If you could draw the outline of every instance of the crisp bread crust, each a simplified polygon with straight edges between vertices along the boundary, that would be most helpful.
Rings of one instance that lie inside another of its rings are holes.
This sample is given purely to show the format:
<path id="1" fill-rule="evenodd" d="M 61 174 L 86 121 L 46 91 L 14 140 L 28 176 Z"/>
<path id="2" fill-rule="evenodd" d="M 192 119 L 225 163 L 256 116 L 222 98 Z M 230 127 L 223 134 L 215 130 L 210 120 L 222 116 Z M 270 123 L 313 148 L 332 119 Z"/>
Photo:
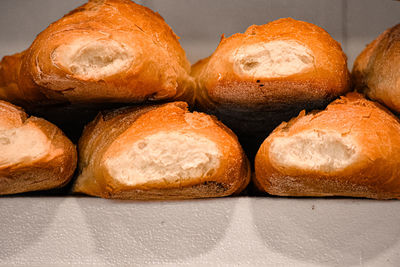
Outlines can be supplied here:
<path id="1" fill-rule="evenodd" d="M 23 161 L 10 165 L 0 167 L 0 195 L 14 194 L 25 192 L 51 189 L 61 187 L 70 181 L 76 168 L 77 160 L 77 152 L 75 147 L 69 139 L 56 126 L 45 120 L 35 117 L 30 117 L 21 109 L 11 104 L 4 101 L 0 101 L 0 124 L 7 124 L 7 128 L 17 128 L 24 125 L 35 129 L 42 132 L 47 138 L 50 143 L 50 150 L 44 155 L 36 160 L 27 162 Z"/>
<path id="2" fill-rule="evenodd" d="M 400 28 L 400 24 L 386 30 L 367 46 L 356 59 L 352 71 L 352 80 L 357 91 L 365 93 L 370 99 L 376 100 L 388 107 L 393 111 L 400 114 Z"/>
<path id="3" fill-rule="evenodd" d="M 383 199 L 400 198 L 400 143 L 400 120 L 378 103 L 367 100 L 357 93 L 350 93 L 331 103 L 324 111 L 314 112 L 306 115 L 304 111 L 297 117 L 280 125 L 264 142 L 258 151 L 255 162 L 255 174 L 254 182 L 259 189 L 272 195 L 291 196 L 344 196 Z M 341 136 L 351 137 L 357 147 L 358 155 L 355 161 L 345 167 L 328 172 L 319 170 L 291 166 L 287 166 L 277 160 L 270 152 L 271 144 L 275 138 L 284 137 L 290 137 L 308 131 L 334 132 Z"/>
<path id="4" fill-rule="evenodd" d="M 178 99 L 193 103 L 192 79 L 189 74 L 190 70 L 190 65 L 176 35 L 159 14 L 129 0 L 90 0 L 88 3 L 72 11 L 40 33 L 29 48 L 24 52 L 11 56 L 5 57 L 0 64 L 0 98 L 20 104 L 25 107 L 38 106 L 66 103 L 103 103 L 107 102 L 122 103 L 141 103 L 147 100 L 154 101 Z M 52 58 L 57 48 L 70 43 L 82 37 L 87 38 L 91 37 L 106 41 L 111 40 L 124 45 L 131 45 L 135 51 L 134 62 L 127 68 L 109 76 L 98 78 L 87 78 L 72 72 L 66 67 L 55 64 Z"/>
<path id="5" fill-rule="evenodd" d="M 158 106 L 136 107 L 130 107 L 99 114 L 96 119 L 87 125 L 79 143 L 80 160 L 79 165 L 79 176 L 74 186 L 74 191 L 100 197 L 108 198 L 131 199 L 182 199 L 227 196 L 244 190 L 250 179 L 250 168 L 249 163 L 234 133 L 212 116 L 200 113 L 190 113 L 185 102 L 174 102 Z M 161 131 L 166 132 L 174 132 L 191 133 L 200 135 L 215 143 L 221 153 L 220 164 L 214 172 L 206 176 L 168 182 L 157 180 L 138 185 L 128 185 L 120 182 L 109 174 L 105 164 L 106 160 L 125 148 L 125 144 L 134 142 Z"/>
<path id="6" fill-rule="evenodd" d="M 347 66 L 347 59 L 340 46 L 325 30 L 313 24 L 288 18 L 278 20 L 261 26 L 251 25 L 244 34 L 239 33 L 227 38 L 223 36 L 217 49 L 211 56 L 196 63 L 192 68 L 192 74 L 196 80 L 196 107 L 201 110 L 215 115 L 240 135 L 249 135 L 258 136 L 267 134 L 283 120 L 287 120 L 296 115 L 303 109 L 311 110 L 324 108 L 327 104 L 350 89 L 350 81 Z M 231 57 L 240 46 L 261 44 L 277 40 L 286 41 L 284 40 L 295 41 L 312 51 L 314 59 L 312 68 L 308 68 L 295 74 L 283 77 L 269 78 L 259 78 L 247 76 L 241 76 L 235 72 Z"/>

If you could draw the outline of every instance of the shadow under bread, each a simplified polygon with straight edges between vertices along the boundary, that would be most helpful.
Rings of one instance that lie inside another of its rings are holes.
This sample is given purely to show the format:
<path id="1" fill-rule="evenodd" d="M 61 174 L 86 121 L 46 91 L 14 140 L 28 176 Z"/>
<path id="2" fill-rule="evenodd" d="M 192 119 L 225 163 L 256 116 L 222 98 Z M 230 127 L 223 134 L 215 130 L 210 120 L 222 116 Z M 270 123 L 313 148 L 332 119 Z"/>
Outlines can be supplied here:
<path id="1" fill-rule="evenodd" d="M 105 104 L 63 104 L 59 105 L 45 106 L 27 107 L 26 110 L 29 114 L 46 119 L 56 125 L 70 138 L 73 143 L 77 144 L 85 126 L 96 117 L 96 116 L 100 111 L 119 108 L 129 104 L 113 103 L 107 103 Z"/>
<path id="2" fill-rule="evenodd" d="M 109 111 L 125 107 L 144 107 L 152 105 L 161 105 L 172 101 L 165 100 L 163 101 L 146 101 L 142 103 L 108 103 L 76 104 L 78 103 L 73 104 L 67 103 L 55 105 L 36 106 L 26 107 L 25 109 L 28 114 L 46 119 L 56 125 L 70 138 L 73 143 L 77 144 L 85 126 L 90 122 L 102 111 Z M 192 111 L 192 106 L 188 108 Z"/>
<path id="3" fill-rule="evenodd" d="M 382 201 L 359 199 L 337 198 L 294 198 L 272 197 L 266 203 L 265 198 L 251 198 L 251 204 L 254 223 L 255 228 L 267 248 L 290 258 L 295 259 L 301 262 L 330 266 L 345 266 L 366 264 L 388 251 L 400 240 L 400 225 L 396 222 L 400 221 L 400 206 L 388 205 L 388 201 Z M 386 263 L 396 266 L 400 263 L 400 256 L 395 262 Z"/>
<path id="4" fill-rule="evenodd" d="M 61 198 L 47 198 L 45 202 L 43 198 L 35 197 L 28 197 L 24 194 L 19 195 L 7 196 L 0 197 L 0 209 L 2 214 L 7 216 L 0 216 L 0 248 L 0 262 L 18 262 L 18 258 L 24 259 L 24 252 L 35 246 L 39 243 L 45 232 L 52 227 L 50 226 L 56 218 L 56 214 L 60 206 L 65 199 Z"/>
<path id="5" fill-rule="evenodd" d="M 93 198 L 77 198 L 77 202 L 85 217 L 93 237 L 98 255 L 111 265 L 117 258 L 119 264 L 123 263 L 128 264 L 132 263 L 132 259 L 137 262 L 165 263 L 176 263 L 186 259 L 194 258 L 212 251 L 224 237 L 226 231 L 230 224 L 237 202 L 236 198 L 209 199 L 178 201 L 124 201 Z"/>

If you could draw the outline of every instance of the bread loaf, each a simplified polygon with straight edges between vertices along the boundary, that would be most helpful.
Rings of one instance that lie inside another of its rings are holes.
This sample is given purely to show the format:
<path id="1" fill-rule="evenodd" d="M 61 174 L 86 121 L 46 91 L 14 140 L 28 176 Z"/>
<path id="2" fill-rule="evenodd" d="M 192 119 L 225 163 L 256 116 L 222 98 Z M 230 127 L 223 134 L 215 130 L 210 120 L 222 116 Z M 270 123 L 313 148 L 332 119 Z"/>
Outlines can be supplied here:
<path id="1" fill-rule="evenodd" d="M 235 34 L 228 38 L 222 37 L 220 44 L 214 53 L 209 57 L 196 63 L 192 68 L 192 74 L 196 80 L 196 106 L 201 110 L 215 115 L 225 124 L 241 136 L 265 136 L 283 121 L 295 116 L 303 109 L 324 108 L 330 101 L 349 90 L 349 75 L 345 56 L 339 44 L 323 29 L 313 24 L 288 18 L 277 20 L 261 26 L 252 25 L 243 33 Z"/>
<path id="2" fill-rule="evenodd" d="M 146 101 L 156 101 L 182 99 L 189 103 L 193 101 L 192 80 L 189 75 L 190 65 L 179 43 L 178 38 L 160 15 L 129 0 L 90 0 L 88 3 L 72 11 L 40 33 L 27 50 L 14 56 L 4 57 L 0 65 L 0 98 L 28 107 L 67 103 L 103 103 L 107 102 L 130 103 L 142 103 Z"/>
<path id="3" fill-rule="evenodd" d="M 273 195 L 288 196 L 344 196 L 383 199 L 400 198 L 400 120 L 379 104 L 367 100 L 357 93 L 350 93 L 344 97 L 331 103 L 325 111 L 308 113 L 307 116 L 303 110 L 298 117 L 283 123 L 265 140 L 257 154 L 255 164 L 255 183 L 259 189 Z"/>
<path id="4" fill-rule="evenodd" d="M 356 58 L 352 72 L 352 79 L 357 90 L 364 93 L 371 99 L 376 100 L 385 105 L 395 112 L 400 114 L 400 23 L 382 33 L 381 35 L 366 47 L 360 55 Z"/>
<path id="5" fill-rule="evenodd" d="M 77 161 L 77 153 L 75 147 L 67 137 L 54 125 L 42 119 L 34 117 L 28 117 L 24 111 L 17 107 L 4 101 L 0 101 L 0 195 L 19 193 L 40 190 L 45 190 L 63 186 L 70 181 L 74 172 Z"/>
<path id="6" fill-rule="evenodd" d="M 211 116 L 196 112 L 192 113 L 188 112 L 186 102 L 174 102 L 165 105 L 140 108 L 122 108 L 109 113 L 101 113 L 85 129 L 79 143 L 80 160 L 79 165 L 80 174 L 74 186 L 74 191 L 106 198 L 133 199 L 179 199 L 227 196 L 242 191 L 248 183 L 250 178 L 250 170 L 249 163 L 235 135 L 221 123 Z"/>

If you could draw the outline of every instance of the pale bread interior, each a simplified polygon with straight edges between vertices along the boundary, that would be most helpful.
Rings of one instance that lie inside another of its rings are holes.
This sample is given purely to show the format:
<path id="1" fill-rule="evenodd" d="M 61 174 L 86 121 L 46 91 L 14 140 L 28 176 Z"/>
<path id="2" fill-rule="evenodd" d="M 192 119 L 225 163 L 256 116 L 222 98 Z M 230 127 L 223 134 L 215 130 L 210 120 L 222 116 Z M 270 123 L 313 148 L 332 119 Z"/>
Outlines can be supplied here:
<path id="1" fill-rule="evenodd" d="M 305 46 L 293 40 L 277 40 L 264 43 L 240 46 L 233 57 L 234 71 L 239 75 L 250 76 L 256 78 L 272 78 L 288 76 L 301 72 L 313 66 L 314 60 L 313 52 Z"/>
<path id="2" fill-rule="evenodd" d="M 29 124 L 26 124 L 17 128 L 5 128 L 0 125 L 0 167 L 10 166 L 11 165 L 28 163 L 39 159 L 45 156 L 50 151 L 50 142 L 44 133 L 39 129 Z"/>
<path id="3" fill-rule="evenodd" d="M 199 178 L 213 174 L 219 167 L 220 163 L 221 153 L 214 142 L 200 135 L 192 133 L 183 133 L 175 132 L 160 132 L 146 137 L 126 147 L 115 156 L 106 159 L 105 165 L 109 173 L 113 178 L 126 185 L 139 185 L 144 184 L 150 181 L 162 181 L 166 183 L 176 183 L 186 179 Z"/>
<path id="4" fill-rule="evenodd" d="M 283 167 L 293 167 L 302 170 L 311 170 L 327 172 L 332 172 L 341 170 L 350 165 L 355 161 L 358 153 L 356 144 L 352 138 L 348 136 L 343 136 L 337 133 L 331 133 L 316 131 L 309 132 L 304 132 L 288 137 L 277 137 L 272 140 L 269 150 L 269 154 L 270 160 L 278 164 Z"/>
<path id="5" fill-rule="evenodd" d="M 94 79 L 98 79 L 109 76 L 124 71 L 130 67 L 134 59 L 134 54 L 131 49 L 127 46 L 110 39 L 90 40 L 92 39 L 75 39 L 72 43 L 59 46 L 53 53 L 51 58 L 56 65 L 60 65 L 67 69 L 71 72 L 83 78 Z"/>

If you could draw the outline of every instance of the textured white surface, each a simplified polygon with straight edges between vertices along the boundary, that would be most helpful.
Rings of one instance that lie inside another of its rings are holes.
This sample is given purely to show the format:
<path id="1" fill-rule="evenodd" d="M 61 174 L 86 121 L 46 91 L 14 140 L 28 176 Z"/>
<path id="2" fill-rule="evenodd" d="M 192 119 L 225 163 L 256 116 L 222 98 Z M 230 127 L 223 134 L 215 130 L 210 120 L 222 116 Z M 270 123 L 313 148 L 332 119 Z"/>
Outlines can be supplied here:
<path id="1" fill-rule="evenodd" d="M 296 199 L 274 198 L 233 198 L 171 202 L 127 202 L 90 198 L 17 198 L 0 198 L 0 265 L 54 265 L 77 264 L 104 265 L 191 265 L 254 266 L 258 265 L 335 266 L 400 266 L 400 203 L 396 201 L 379 201 L 348 199 Z"/>

